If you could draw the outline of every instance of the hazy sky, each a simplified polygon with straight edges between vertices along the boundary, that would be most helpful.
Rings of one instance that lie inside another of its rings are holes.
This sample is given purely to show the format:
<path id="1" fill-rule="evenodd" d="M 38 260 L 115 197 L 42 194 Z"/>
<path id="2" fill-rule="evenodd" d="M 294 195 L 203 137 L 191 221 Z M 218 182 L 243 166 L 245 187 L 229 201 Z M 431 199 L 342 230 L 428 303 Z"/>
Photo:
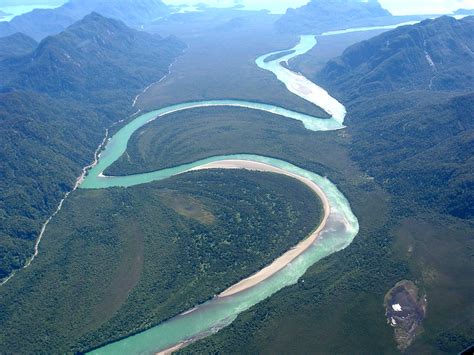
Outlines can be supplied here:
<path id="1" fill-rule="evenodd" d="M 299 7 L 307 3 L 309 0 L 161 0 L 165 3 L 171 5 L 195 5 L 203 3 L 210 6 L 217 7 L 231 7 L 237 5 L 243 5 L 246 9 L 253 10 L 257 10 L 266 9 L 270 10 L 275 13 L 284 13 L 288 7 Z"/>
<path id="2" fill-rule="evenodd" d="M 397 15 L 402 14 L 419 14 L 442 13 L 448 13 L 456 10 L 460 8 L 470 9 L 474 9 L 474 0 L 379 0 L 380 4 L 387 9 L 393 14 Z"/>
<path id="3" fill-rule="evenodd" d="M 398 15 L 403 14 L 422 14 L 449 13 L 457 9 L 462 8 L 474 9 L 474 0 L 378 0 L 384 7 L 394 14 Z M 235 3 L 241 3 L 248 7 L 255 9 L 260 8 L 265 8 L 271 6 L 275 11 L 279 12 L 288 7 L 298 7 L 308 2 L 308 0 L 220 0 L 162 0 L 168 4 L 192 4 L 205 3 L 213 6 L 217 6 L 221 7 L 230 6 Z"/>
<path id="4" fill-rule="evenodd" d="M 462 8 L 474 9 L 474 0 L 378 0 L 384 7 L 394 14 L 422 14 L 449 13 L 457 9 Z M 303 5 L 310 0 L 161 0 L 168 4 L 189 4 L 194 5 L 200 3 L 205 3 L 213 6 L 224 7 L 232 6 L 239 3 L 244 5 L 250 9 L 256 9 L 271 8 L 274 12 L 283 13 L 289 7 L 298 7 Z M 66 2 L 66 0 L 0 0 L 0 7 L 18 5 L 46 4 L 55 5 Z"/>
<path id="5" fill-rule="evenodd" d="M 36 5 L 59 5 L 66 2 L 65 0 L 0 0 L 0 7 L 13 6 Z"/>

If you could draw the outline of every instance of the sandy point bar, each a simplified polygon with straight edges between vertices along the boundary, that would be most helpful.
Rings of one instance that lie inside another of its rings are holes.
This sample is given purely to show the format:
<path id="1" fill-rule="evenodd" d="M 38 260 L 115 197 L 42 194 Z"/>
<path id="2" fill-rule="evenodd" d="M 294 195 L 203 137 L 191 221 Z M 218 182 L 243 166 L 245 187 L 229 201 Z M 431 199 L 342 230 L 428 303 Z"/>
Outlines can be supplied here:
<path id="1" fill-rule="evenodd" d="M 192 169 L 190 171 L 204 170 L 209 169 L 242 169 L 265 172 L 272 172 L 288 176 L 297 179 L 306 185 L 319 197 L 323 204 L 324 216 L 319 226 L 312 234 L 275 260 L 269 265 L 251 276 L 242 280 L 219 294 L 218 297 L 227 297 L 243 291 L 256 285 L 270 277 L 285 267 L 294 260 L 311 246 L 325 227 L 330 213 L 330 205 L 327 197 L 321 188 L 315 183 L 307 178 L 264 163 L 244 160 L 222 160 L 203 165 Z"/>

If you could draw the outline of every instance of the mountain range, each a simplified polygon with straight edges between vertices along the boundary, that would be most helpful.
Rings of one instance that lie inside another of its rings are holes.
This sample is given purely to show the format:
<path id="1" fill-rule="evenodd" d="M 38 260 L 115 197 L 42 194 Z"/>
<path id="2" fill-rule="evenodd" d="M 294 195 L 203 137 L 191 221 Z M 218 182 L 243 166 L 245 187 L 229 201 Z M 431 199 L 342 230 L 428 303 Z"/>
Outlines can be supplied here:
<path id="1" fill-rule="evenodd" d="M 3 162 L 0 173 L 0 211 L 0 278 L 7 276 L 12 270 L 21 266 L 29 255 L 42 223 L 54 210 L 63 194 L 72 187 L 82 168 L 92 160 L 94 151 L 102 140 L 105 129 L 115 122 L 133 113 L 132 100 L 147 85 L 162 78 L 168 71 L 170 65 L 183 50 L 185 44 L 172 37 L 165 38 L 131 29 L 119 21 L 93 13 L 68 28 L 60 34 L 45 39 L 30 53 L 0 60 L 0 129 L 2 137 L 0 144 L 0 156 Z M 32 45 L 23 35 L 14 35 L 24 39 Z"/>
<path id="2" fill-rule="evenodd" d="M 37 91 L 57 97 L 70 97 L 72 93 L 81 93 L 81 98 L 92 100 L 101 100 L 104 93 L 110 96 L 111 91 L 118 88 L 119 91 L 134 92 L 141 89 L 144 83 L 156 81 L 167 73 L 169 63 L 185 46 L 174 37 L 163 38 L 159 36 L 130 29 L 121 22 L 113 19 L 107 19 L 96 13 L 92 13 L 70 27 L 58 36 L 52 36 L 44 39 L 32 53 L 24 56 L 5 59 L 0 66 L 0 87 L 4 90 L 16 89 Z M 116 101 L 122 99 L 117 96 Z"/>
<path id="3" fill-rule="evenodd" d="M 104 0 L 71 0 L 61 6 L 53 9 L 36 9 L 31 12 L 15 17 L 9 22 L 0 22 L 0 37 L 9 35 L 17 32 L 21 32 L 37 40 L 40 40 L 49 35 L 56 34 L 62 31 L 75 22 L 81 19 L 92 12 L 96 12 L 104 16 L 120 20 L 129 26 L 138 28 L 142 25 L 153 21 L 169 13 L 169 8 L 159 0 L 116 0 L 112 1 Z"/>
<path id="4" fill-rule="evenodd" d="M 346 49 L 341 57 L 331 61 L 327 65 L 315 79 L 319 82 L 333 86 L 346 95 L 370 95 L 376 93 L 400 90 L 474 90 L 474 17 L 470 16 L 460 20 L 445 16 L 434 20 L 426 20 L 415 26 L 403 26 L 366 41 L 360 42 Z"/>
<path id="5" fill-rule="evenodd" d="M 276 25 L 279 31 L 300 34 L 319 34 L 327 31 L 336 30 L 340 30 L 349 28 L 370 26 L 396 24 L 414 19 L 416 16 L 392 16 L 391 13 L 381 7 L 377 0 L 362 1 L 358 0 L 312 0 L 306 5 L 295 9 L 289 8 L 284 16 L 277 21 Z"/>

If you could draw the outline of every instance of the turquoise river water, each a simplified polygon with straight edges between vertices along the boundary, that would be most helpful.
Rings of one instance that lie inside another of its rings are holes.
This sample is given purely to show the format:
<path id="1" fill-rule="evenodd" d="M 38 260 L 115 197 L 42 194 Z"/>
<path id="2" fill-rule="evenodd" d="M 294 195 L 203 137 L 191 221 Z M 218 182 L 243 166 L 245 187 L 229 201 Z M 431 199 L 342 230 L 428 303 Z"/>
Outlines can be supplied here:
<path id="1" fill-rule="evenodd" d="M 257 59 L 256 64 L 262 69 L 271 71 L 293 93 L 320 107 L 330 114 L 331 118 L 321 119 L 275 106 L 252 102 L 231 100 L 217 100 L 186 103 L 175 105 L 141 115 L 118 131 L 107 143 L 100 155 L 97 165 L 90 169 L 80 188 L 87 189 L 98 189 L 121 186 L 128 187 L 168 178 L 213 162 L 228 160 L 244 160 L 264 163 L 309 179 L 320 187 L 329 201 L 330 212 L 325 226 L 314 243 L 295 259 L 275 274 L 252 287 L 226 297 L 217 296 L 205 303 L 147 330 L 92 351 L 91 354 L 148 354 L 161 352 L 174 347 L 192 342 L 212 334 L 228 325 L 241 313 L 285 287 L 296 283 L 309 267 L 321 259 L 345 248 L 351 244 L 359 229 L 358 220 L 352 212 L 348 201 L 331 181 L 314 173 L 281 160 L 255 155 L 241 154 L 211 157 L 192 163 L 148 173 L 125 176 L 104 176 L 103 172 L 125 152 L 130 137 L 141 127 L 154 120 L 174 112 L 209 106 L 227 106 L 242 107 L 274 113 L 275 119 L 288 118 L 301 121 L 307 129 L 317 131 L 337 130 L 343 128 L 346 111 L 343 105 L 333 98 L 324 90 L 304 77 L 285 68 L 281 63 L 307 52 L 317 44 L 316 36 L 301 36 L 299 44 L 292 48 L 294 52 L 273 61 L 265 62 L 265 58 L 285 51 L 269 53 Z M 397 26 L 387 26 L 374 28 L 353 29 L 328 33 L 322 35 L 335 35 L 348 32 L 385 28 L 392 28 Z"/>

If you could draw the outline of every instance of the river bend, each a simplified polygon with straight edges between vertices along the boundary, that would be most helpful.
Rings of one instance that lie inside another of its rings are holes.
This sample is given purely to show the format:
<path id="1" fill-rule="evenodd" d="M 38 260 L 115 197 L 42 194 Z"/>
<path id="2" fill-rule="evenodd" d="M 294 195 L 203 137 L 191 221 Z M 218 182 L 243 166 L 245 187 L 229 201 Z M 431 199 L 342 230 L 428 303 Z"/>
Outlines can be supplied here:
<path id="1" fill-rule="evenodd" d="M 122 156 L 133 133 L 150 122 L 177 111 L 190 110 L 200 107 L 221 106 L 242 107 L 274 113 L 276 119 L 284 117 L 300 121 L 306 129 L 317 131 L 330 131 L 344 128 L 345 107 L 335 99 L 326 91 L 300 74 L 291 71 L 281 64 L 312 49 L 317 43 L 316 36 L 301 36 L 300 41 L 293 49 L 269 53 L 256 59 L 256 63 L 261 69 L 270 71 L 293 93 L 318 106 L 329 114 L 331 118 L 319 118 L 272 105 L 248 101 L 230 100 L 215 100 L 184 103 L 167 107 L 141 115 L 119 130 L 108 142 L 99 157 L 97 164 L 90 169 L 80 188 L 89 189 L 97 189 L 113 187 L 128 187 L 164 179 L 195 170 L 223 168 L 232 169 L 246 169 L 275 172 L 293 177 L 308 185 L 319 195 L 325 207 L 325 217 L 319 228 L 310 237 L 293 248 L 264 269 L 226 290 L 209 301 L 145 331 L 110 344 L 90 352 L 94 354 L 146 354 L 173 350 L 214 333 L 231 323 L 239 314 L 285 287 L 296 283 L 312 265 L 321 259 L 345 248 L 352 242 L 359 230 L 358 220 L 351 210 L 349 202 L 331 181 L 326 178 L 282 160 L 251 154 L 239 154 L 211 157 L 187 164 L 148 173 L 124 176 L 105 176 L 104 171 Z M 351 32 L 393 28 L 399 25 L 328 32 L 322 35 L 334 35 Z M 286 52 L 290 53 L 272 61 L 265 61 L 268 57 Z"/>

